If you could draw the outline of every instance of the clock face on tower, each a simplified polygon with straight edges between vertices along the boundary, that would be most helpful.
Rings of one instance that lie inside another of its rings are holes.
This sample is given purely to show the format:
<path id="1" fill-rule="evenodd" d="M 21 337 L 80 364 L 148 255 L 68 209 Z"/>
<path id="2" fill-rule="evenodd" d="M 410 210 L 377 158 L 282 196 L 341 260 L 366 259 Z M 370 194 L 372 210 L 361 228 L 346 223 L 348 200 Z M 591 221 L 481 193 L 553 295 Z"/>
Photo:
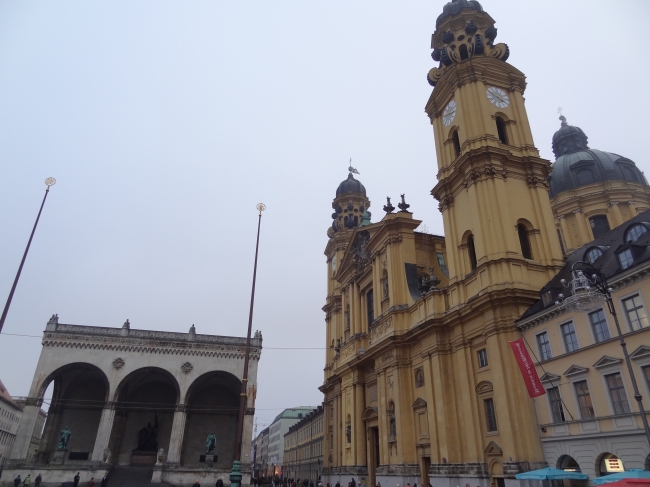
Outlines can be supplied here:
<path id="1" fill-rule="evenodd" d="M 443 122 L 444 126 L 450 126 L 455 116 L 457 109 L 455 101 L 451 100 L 447 105 L 444 110 L 443 115 Z"/>
<path id="2" fill-rule="evenodd" d="M 506 108 L 509 104 L 509 98 L 504 90 L 496 87 L 491 87 L 487 89 L 487 96 L 490 102 L 499 108 Z"/>

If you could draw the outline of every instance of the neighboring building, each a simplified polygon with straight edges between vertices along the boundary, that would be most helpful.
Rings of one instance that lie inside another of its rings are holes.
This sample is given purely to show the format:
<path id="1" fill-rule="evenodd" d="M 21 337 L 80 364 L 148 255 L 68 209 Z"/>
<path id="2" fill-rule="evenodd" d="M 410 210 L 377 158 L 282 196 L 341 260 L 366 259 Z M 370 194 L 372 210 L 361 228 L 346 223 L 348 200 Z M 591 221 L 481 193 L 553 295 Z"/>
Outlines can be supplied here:
<path id="1" fill-rule="evenodd" d="M 15 442 L 20 420 L 22 415 L 22 407 L 14 400 L 6 389 L 3 383 L 0 380 L 0 467 L 4 466 L 7 462 Z"/>
<path id="2" fill-rule="evenodd" d="M 547 393 L 535 399 L 545 459 L 551 467 L 577 469 L 593 478 L 615 471 L 607 460 L 618 460 L 624 469 L 637 468 L 650 469 L 650 452 L 614 321 L 605 304 L 589 313 L 567 311 L 555 304 L 561 292 L 567 297 L 572 293 L 560 281 L 571 281 L 572 265 L 591 274 L 579 261 L 588 262 L 606 275 L 622 332 L 628 349 L 639 390 L 643 397 L 645 409 L 650 411 L 650 324 L 647 304 L 650 300 L 650 212 L 646 211 L 572 253 L 562 271 L 541 290 L 541 298 L 517 323 L 538 362 L 537 369 Z"/>
<path id="3" fill-rule="evenodd" d="M 322 406 L 318 407 L 306 415 L 301 421 L 290 427 L 288 432 L 284 436 L 285 449 L 284 454 L 284 476 L 295 479 L 309 479 L 315 482 L 320 479 L 323 463 L 324 419 L 324 410 Z"/>
<path id="4" fill-rule="evenodd" d="M 34 430 L 32 436 L 27 457 L 27 463 L 30 463 L 34 461 L 40 444 L 41 437 L 46 420 L 48 414 L 42 409 L 40 409 Z M 27 402 L 27 397 L 13 397 L 14 400 L 23 410 Z"/>
<path id="5" fill-rule="evenodd" d="M 207 483 L 215 483 L 218 477 L 228 478 L 233 463 L 243 372 L 246 338 L 197 334 L 193 325 L 187 333 L 131 329 L 128 321 L 120 328 L 85 326 L 58 323 L 58 316 L 53 316 L 47 324 L 42 341 L 42 349 L 18 429 L 17 436 L 5 473 L 9 477 L 31 473 L 33 479 L 39 472 L 52 483 L 67 481 L 80 470 L 82 483 L 91 477 L 100 478 L 114 467 L 156 464 L 158 449 L 165 450 L 161 468 L 155 469 L 155 481 L 176 485 L 194 482 L 198 471 Z M 262 335 L 257 331 L 251 342 L 247 389 L 248 393 L 241 449 L 243 484 L 249 484 L 251 443 L 258 364 L 262 349 Z M 39 430 L 40 407 L 46 390 L 51 383 L 53 395 L 36 458 L 30 462 L 30 450 L 35 432 Z M 212 431 L 218 434 L 214 464 L 205 466 L 205 440 Z M 59 451 L 58 446 L 64 428 L 70 432 L 67 449 Z"/>
<path id="6" fill-rule="evenodd" d="M 284 436 L 289 430 L 289 428 L 301 420 L 308 414 L 314 410 L 314 406 L 300 406 L 286 409 L 276 416 L 272 424 L 257 437 L 262 439 L 262 445 L 263 451 L 262 456 L 264 463 L 261 469 L 264 473 L 261 475 L 268 476 L 280 475 L 287 476 L 283 469 L 284 461 Z"/>
<path id="7" fill-rule="evenodd" d="M 251 468 L 255 478 L 260 478 L 263 474 L 262 469 L 266 467 L 264 467 L 264 462 L 269 458 L 263 459 L 262 455 L 263 447 L 263 439 L 266 435 L 267 439 L 267 446 L 268 444 L 268 427 L 258 434 L 253 440 L 254 449 L 253 464 Z"/>

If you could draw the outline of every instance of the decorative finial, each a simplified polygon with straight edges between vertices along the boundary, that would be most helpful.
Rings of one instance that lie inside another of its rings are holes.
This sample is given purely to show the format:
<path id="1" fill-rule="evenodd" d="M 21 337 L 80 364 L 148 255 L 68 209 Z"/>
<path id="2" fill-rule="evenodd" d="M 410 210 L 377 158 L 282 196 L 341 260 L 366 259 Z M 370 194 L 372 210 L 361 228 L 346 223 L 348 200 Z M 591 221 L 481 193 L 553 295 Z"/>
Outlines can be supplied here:
<path id="1" fill-rule="evenodd" d="M 388 204 L 384 205 L 383 210 L 387 213 L 392 213 L 395 209 L 395 207 L 391 204 L 390 197 L 387 197 L 387 203 Z"/>
<path id="2" fill-rule="evenodd" d="M 559 120 L 561 120 L 561 126 L 567 126 L 566 119 L 567 118 L 562 115 L 562 107 L 558 107 L 557 112 L 560 115 Z"/>
<path id="3" fill-rule="evenodd" d="M 405 202 L 405 194 L 401 194 L 401 203 L 398 204 L 398 206 L 402 212 L 406 212 L 410 206 L 410 205 Z"/>
<path id="4" fill-rule="evenodd" d="M 350 164 L 348 169 L 350 173 L 359 174 L 360 174 L 357 169 L 353 168 L 351 164 L 352 159 L 350 157 L 349 164 Z"/>

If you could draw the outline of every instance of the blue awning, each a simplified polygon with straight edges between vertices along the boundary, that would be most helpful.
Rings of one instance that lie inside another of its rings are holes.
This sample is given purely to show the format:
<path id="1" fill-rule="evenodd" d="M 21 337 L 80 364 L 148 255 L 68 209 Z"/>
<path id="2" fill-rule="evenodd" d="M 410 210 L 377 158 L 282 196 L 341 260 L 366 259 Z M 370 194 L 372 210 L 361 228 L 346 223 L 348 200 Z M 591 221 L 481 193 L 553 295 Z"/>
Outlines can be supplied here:
<path id="1" fill-rule="evenodd" d="M 612 474 L 607 475 L 597 478 L 593 480 L 594 484 L 599 485 L 615 482 L 620 480 L 633 478 L 642 479 L 650 479 L 650 471 L 639 469 L 629 469 L 629 470 Z"/>
<path id="2" fill-rule="evenodd" d="M 576 480 L 587 480 L 589 476 L 578 472 L 566 471 L 559 469 L 548 467 L 547 468 L 521 473 L 516 475 L 516 478 L 520 480 L 561 480 L 565 479 Z"/>

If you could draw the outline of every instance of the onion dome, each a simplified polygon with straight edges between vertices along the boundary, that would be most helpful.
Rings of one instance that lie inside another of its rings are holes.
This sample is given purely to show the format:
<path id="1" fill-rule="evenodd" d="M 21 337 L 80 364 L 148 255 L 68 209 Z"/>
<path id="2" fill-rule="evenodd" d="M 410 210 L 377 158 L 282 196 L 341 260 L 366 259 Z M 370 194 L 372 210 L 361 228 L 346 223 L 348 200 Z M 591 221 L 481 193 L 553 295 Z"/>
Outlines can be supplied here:
<path id="1" fill-rule="evenodd" d="M 439 15 L 436 21 L 436 28 L 438 28 L 441 22 L 447 17 L 453 16 L 457 14 L 464 9 L 472 9 L 479 12 L 483 12 L 483 8 L 479 2 L 475 0 L 452 0 L 443 7 L 443 13 Z"/>
<path id="2" fill-rule="evenodd" d="M 609 181 L 621 181 L 649 186 L 644 175 L 631 160 L 616 154 L 589 148 L 587 144 L 588 139 L 585 133 L 578 127 L 568 125 L 565 117 L 561 116 L 561 127 L 554 135 L 552 141 L 553 151 L 556 157 L 549 178 L 549 196 L 552 198 L 560 193 L 584 186 Z"/>
<path id="3" fill-rule="evenodd" d="M 338 187 L 336 191 L 336 196 L 342 195 L 345 193 L 353 192 L 354 193 L 359 193 L 365 196 L 366 192 L 365 188 L 360 181 L 356 180 L 351 172 L 350 172 L 347 179 L 341 182 Z"/>

